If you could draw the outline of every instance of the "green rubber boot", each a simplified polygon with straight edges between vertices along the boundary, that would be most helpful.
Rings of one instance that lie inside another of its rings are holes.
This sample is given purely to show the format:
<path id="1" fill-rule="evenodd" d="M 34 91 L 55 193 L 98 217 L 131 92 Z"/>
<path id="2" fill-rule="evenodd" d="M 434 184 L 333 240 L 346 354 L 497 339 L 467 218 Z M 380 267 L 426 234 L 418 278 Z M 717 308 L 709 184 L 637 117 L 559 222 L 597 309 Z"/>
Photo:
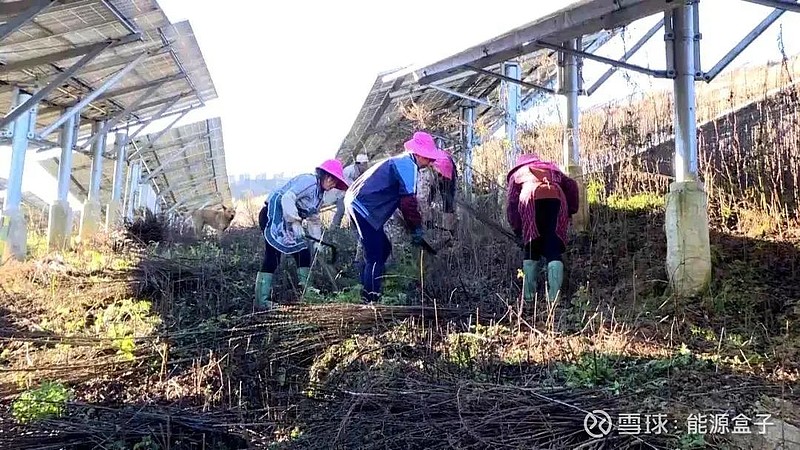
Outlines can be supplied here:
<path id="1" fill-rule="evenodd" d="M 309 283 L 310 268 L 306 267 L 301 267 L 297 269 L 298 281 L 300 287 L 304 290 L 306 289 Z"/>
<path id="2" fill-rule="evenodd" d="M 523 273 L 524 277 L 523 290 L 523 300 L 527 302 L 533 300 L 537 290 L 537 281 L 539 273 L 539 261 L 529 260 L 523 260 Z"/>
<path id="3" fill-rule="evenodd" d="M 273 274 L 265 272 L 258 272 L 257 275 L 255 285 L 255 290 L 256 306 L 258 310 L 264 310 L 272 308 L 273 304 L 270 300 L 270 294 Z"/>
<path id="4" fill-rule="evenodd" d="M 562 287 L 564 272 L 564 266 L 562 261 L 550 261 L 547 266 L 548 276 L 548 297 L 550 301 L 554 301 L 559 293 Z"/>

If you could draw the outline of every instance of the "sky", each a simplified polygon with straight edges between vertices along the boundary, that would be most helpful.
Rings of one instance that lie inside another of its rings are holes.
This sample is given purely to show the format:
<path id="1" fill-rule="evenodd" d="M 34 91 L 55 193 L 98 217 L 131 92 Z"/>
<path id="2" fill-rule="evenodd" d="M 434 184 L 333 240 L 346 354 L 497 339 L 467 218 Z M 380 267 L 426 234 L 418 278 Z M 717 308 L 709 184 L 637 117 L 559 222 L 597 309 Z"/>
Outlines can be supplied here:
<path id="1" fill-rule="evenodd" d="M 566 1 L 495 0 L 489 4 L 470 0 L 407 0 L 401 4 L 347 0 L 336 2 L 269 2 L 246 0 L 229 0 L 221 7 L 220 2 L 189 0 L 157 0 L 172 22 L 189 19 L 220 97 L 202 109 L 188 114 L 177 126 L 216 116 L 222 119 L 228 175 L 269 173 L 291 175 L 311 170 L 322 160 L 333 157 L 349 130 L 378 73 L 412 64 L 431 63 L 541 17 L 572 2 Z M 770 8 L 736 0 L 704 0 L 700 2 L 703 68 L 708 69 L 770 12 Z M 800 53 L 800 14 L 786 13 L 727 69 L 748 63 L 760 63 L 780 57 L 776 39 L 782 23 L 787 54 Z M 580 98 L 582 108 L 624 97 L 633 91 L 670 87 L 672 82 L 619 71 L 590 98 Z M 598 54 L 617 58 L 656 21 L 655 15 L 628 26 L 625 37 L 605 46 Z M 23 187 L 49 202 L 55 191 L 55 180 L 40 181 L 43 170 L 28 157 Z M 665 64 L 663 34 L 659 32 L 630 62 L 663 70 Z M 599 76 L 608 66 L 587 61 L 583 70 L 587 85 Z M 0 178 L 8 173 L 7 151 L 0 147 Z M 525 115 L 534 116 L 561 104 L 558 99 Z M 144 133 L 155 132 L 173 119 L 165 119 L 150 126 Z"/>
<path id="2" fill-rule="evenodd" d="M 400 4 L 346 0 L 337 2 L 281 2 L 278 8 L 274 2 L 229 1 L 241 7 L 219 7 L 217 2 L 186 0 L 158 0 L 172 22 L 187 19 L 191 22 L 220 97 L 211 106 L 184 119 L 184 124 L 212 115 L 222 115 L 228 175 L 286 172 L 290 175 L 310 170 L 317 163 L 334 155 L 349 130 L 378 73 L 411 64 L 433 62 L 568 5 L 570 1 L 495 0 L 489 4 L 468 0 L 408 0 Z M 709 67 L 771 11 L 768 7 L 732 0 L 703 0 L 700 6 L 704 67 Z M 731 66 L 752 60 L 760 61 L 768 53 L 777 58 L 776 36 L 779 28 L 777 22 Z M 619 72 L 590 99 L 582 99 L 582 107 L 614 99 L 629 90 L 630 83 Z M 664 68 L 664 45 L 659 32 L 632 62 L 656 68 Z M 627 45 L 632 45 L 657 18 L 652 16 L 630 27 Z M 590 82 L 606 69 L 604 65 L 590 62 L 585 65 L 585 76 Z M 641 88 L 670 86 L 668 82 L 633 76 Z M 620 41 L 598 53 L 616 57 L 623 52 Z M 781 20 L 793 25 L 783 29 L 797 28 L 800 16 L 786 12 Z M 795 39 L 785 39 L 797 52 L 798 32 L 791 32 Z"/>

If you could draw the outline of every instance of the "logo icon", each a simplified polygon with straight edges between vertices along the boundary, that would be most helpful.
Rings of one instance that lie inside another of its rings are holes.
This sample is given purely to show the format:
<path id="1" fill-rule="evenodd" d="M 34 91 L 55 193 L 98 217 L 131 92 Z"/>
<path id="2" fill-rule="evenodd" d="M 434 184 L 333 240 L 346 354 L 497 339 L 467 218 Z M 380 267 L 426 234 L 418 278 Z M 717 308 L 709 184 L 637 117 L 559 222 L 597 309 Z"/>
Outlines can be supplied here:
<path id="1" fill-rule="evenodd" d="M 593 438 L 598 438 L 606 436 L 610 433 L 612 426 L 612 421 L 609 415 L 604 410 L 593 410 L 584 416 L 584 430 Z"/>

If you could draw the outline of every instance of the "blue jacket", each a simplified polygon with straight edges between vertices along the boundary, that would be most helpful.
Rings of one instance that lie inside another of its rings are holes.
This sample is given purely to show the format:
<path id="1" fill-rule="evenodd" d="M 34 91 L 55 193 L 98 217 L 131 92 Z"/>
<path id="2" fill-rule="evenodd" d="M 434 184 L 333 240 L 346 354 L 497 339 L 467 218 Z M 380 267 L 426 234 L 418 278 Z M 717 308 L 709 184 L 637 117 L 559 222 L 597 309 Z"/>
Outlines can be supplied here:
<path id="1" fill-rule="evenodd" d="M 419 169 L 410 153 L 404 153 L 399 155 L 387 158 L 375 164 L 351 184 L 345 195 L 345 204 L 348 209 L 356 212 L 377 230 L 382 228 L 396 210 L 400 207 L 409 228 L 416 228 L 420 223 L 416 200 L 416 188 Z"/>

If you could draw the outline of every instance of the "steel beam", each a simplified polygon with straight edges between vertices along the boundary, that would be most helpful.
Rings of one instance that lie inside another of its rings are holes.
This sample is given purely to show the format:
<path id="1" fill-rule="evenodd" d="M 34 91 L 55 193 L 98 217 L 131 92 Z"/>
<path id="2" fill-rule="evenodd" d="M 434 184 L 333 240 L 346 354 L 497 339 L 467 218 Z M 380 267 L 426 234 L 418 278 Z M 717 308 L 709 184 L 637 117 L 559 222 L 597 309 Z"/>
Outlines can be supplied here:
<path id="1" fill-rule="evenodd" d="M 624 62 L 575 49 L 570 49 L 543 41 L 537 41 L 532 45 L 561 52 L 606 64 L 616 67 L 641 73 L 658 78 L 668 78 L 666 71 L 646 68 Z"/>
<path id="2" fill-rule="evenodd" d="M 125 16 L 111 3 L 107 0 L 101 0 L 101 3 L 115 16 L 118 21 L 122 23 L 125 28 L 131 33 L 138 33 L 139 31 L 134 23 L 132 22 Z"/>
<path id="3" fill-rule="evenodd" d="M 659 0 L 628 0 L 624 2 L 615 2 L 582 1 L 490 40 L 479 44 L 441 61 L 415 71 L 420 84 L 428 84 L 462 71 L 467 70 L 466 65 L 483 68 L 526 54 L 537 51 L 533 41 L 545 39 L 555 42 L 562 42 L 579 36 L 592 34 L 600 30 L 620 27 L 647 16 L 678 7 L 682 2 Z"/>
<path id="4" fill-rule="evenodd" d="M 461 93 L 451 89 L 435 85 L 427 85 L 424 87 L 428 87 L 441 92 L 461 98 L 467 100 L 477 103 L 485 105 L 491 107 L 502 109 L 488 101 L 484 100 Z"/>
<path id="5" fill-rule="evenodd" d="M 0 25 L 0 41 L 1 41 L 27 23 L 33 19 L 37 15 L 55 3 L 58 0 L 34 0 L 29 7 L 2 25 Z"/>
<path id="6" fill-rule="evenodd" d="M 68 198 L 73 164 L 73 150 L 75 143 L 78 124 L 76 124 L 77 116 L 73 115 L 62 125 L 60 138 L 61 152 L 58 168 L 57 191 L 56 201 L 68 202 Z"/>
<path id="7" fill-rule="evenodd" d="M 132 141 L 134 139 L 148 126 L 152 123 L 158 120 L 170 109 L 178 103 L 182 99 L 178 98 L 169 103 L 166 104 L 150 118 L 146 121 L 133 133 L 129 135 L 128 139 Z"/>
<path id="8" fill-rule="evenodd" d="M 160 119 L 164 119 L 175 116 L 178 116 L 178 120 L 182 119 L 187 114 L 194 110 L 199 105 L 194 105 L 187 108 L 173 111 L 171 111 L 168 113 L 163 113 Z M 121 126 L 113 128 L 110 132 L 114 132 L 122 130 L 126 130 L 131 127 L 140 125 L 148 123 L 149 119 L 144 120 L 142 119 L 135 119 Z"/>
<path id="9" fill-rule="evenodd" d="M 7 74 L 11 72 L 20 71 L 58 62 L 89 54 L 101 47 L 101 52 L 108 48 L 123 45 L 137 40 L 141 40 L 141 35 L 128 35 L 122 38 L 113 40 L 108 40 L 48 54 L 29 59 L 8 63 L 0 66 L 0 74 Z"/>
<path id="10" fill-rule="evenodd" d="M 158 132 L 154 137 L 150 139 L 148 145 L 144 147 L 138 149 L 128 158 L 131 159 L 138 157 L 144 153 L 148 150 L 154 148 L 155 143 L 161 138 L 169 132 L 175 124 L 183 118 L 190 111 L 188 110 L 183 113 L 177 117 L 169 124 L 165 128 Z"/>
<path id="11" fill-rule="evenodd" d="M 786 0 L 743 0 L 748 2 L 783 10 L 786 11 L 796 12 L 800 12 L 800 4 Z"/>
<path id="12" fill-rule="evenodd" d="M 18 117 L 13 124 L 10 168 L 8 177 L 6 194 L 4 204 L 4 211 L 14 210 L 15 211 L 19 209 L 22 199 L 22 186 L 24 167 L 28 146 L 28 141 L 32 136 L 32 130 L 36 120 L 36 109 L 35 107 Z M 31 97 L 30 94 L 24 93 L 15 88 L 15 93 L 14 97 L 17 105 L 22 105 Z"/>
<path id="13" fill-rule="evenodd" d="M 99 136 L 104 135 L 118 122 L 124 117 L 128 115 L 144 101 L 156 92 L 164 83 L 163 81 L 162 83 L 152 86 L 144 93 L 138 97 L 121 111 L 117 113 L 105 122 L 103 128 L 99 133 L 92 136 L 80 146 L 80 149 L 87 149 Z"/>
<path id="14" fill-rule="evenodd" d="M 502 85 L 505 96 L 505 131 L 507 139 L 510 141 L 510 148 L 507 157 L 508 168 L 512 168 L 519 153 L 519 147 L 517 141 L 517 119 L 520 103 L 520 87 L 518 84 L 504 81 Z M 514 61 L 510 61 L 503 64 L 503 72 L 506 77 L 519 80 L 520 76 L 520 66 L 518 62 Z"/>
<path id="15" fill-rule="evenodd" d="M 473 181 L 473 171 L 472 167 L 473 161 L 473 151 L 475 144 L 474 139 L 475 107 L 471 105 L 466 107 L 462 107 L 462 134 L 464 149 L 464 167 L 463 171 L 464 185 L 464 191 L 469 194 L 472 191 Z"/>
<path id="16" fill-rule="evenodd" d="M 114 85 L 122 78 L 131 71 L 148 56 L 148 52 L 144 52 L 111 77 L 106 80 L 103 84 L 75 105 L 69 108 L 67 112 L 60 117 L 53 123 L 44 129 L 39 135 L 44 138 L 51 133 L 67 120 L 68 116 L 76 113 Z"/>
<path id="17" fill-rule="evenodd" d="M 551 94 L 556 94 L 555 90 L 542 86 L 517 79 L 511 78 L 503 74 L 498 73 L 483 69 L 470 66 L 466 66 L 469 70 L 489 76 L 508 82 L 520 85 L 527 88 L 544 92 Z"/>
<path id="18" fill-rule="evenodd" d="M 0 119 L 0 128 L 4 127 L 35 105 L 36 105 L 50 93 L 64 83 L 89 62 L 112 45 L 108 43 L 102 45 L 98 45 L 77 62 L 68 69 L 61 73 L 53 80 L 44 87 L 28 98 L 26 102 L 8 113 L 7 115 Z"/>
<path id="19" fill-rule="evenodd" d="M 673 11 L 673 28 L 675 33 L 674 56 L 676 75 L 674 80 L 675 150 L 675 182 L 695 181 L 697 173 L 697 152 L 695 80 L 693 31 L 693 9 L 687 6 Z"/>
<path id="20" fill-rule="evenodd" d="M 725 55 L 709 71 L 703 75 L 703 79 L 707 82 L 711 81 L 718 75 L 743 51 L 756 39 L 784 14 L 785 11 L 781 9 L 776 9 L 765 18 Z"/>
<path id="21" fill-rule="evenodd" d="M 664 19 L 662 18 L 655 24 L 629 49 L 625 53 L 620 59 L 620 61 L 625 62 L 629 59 L 645 45 L 664 25 Z M 586 95 L 590 96 L 606 81 L 616 72 L 617 68 L 616 66 L 612 66 L 586 91 Z"/>

